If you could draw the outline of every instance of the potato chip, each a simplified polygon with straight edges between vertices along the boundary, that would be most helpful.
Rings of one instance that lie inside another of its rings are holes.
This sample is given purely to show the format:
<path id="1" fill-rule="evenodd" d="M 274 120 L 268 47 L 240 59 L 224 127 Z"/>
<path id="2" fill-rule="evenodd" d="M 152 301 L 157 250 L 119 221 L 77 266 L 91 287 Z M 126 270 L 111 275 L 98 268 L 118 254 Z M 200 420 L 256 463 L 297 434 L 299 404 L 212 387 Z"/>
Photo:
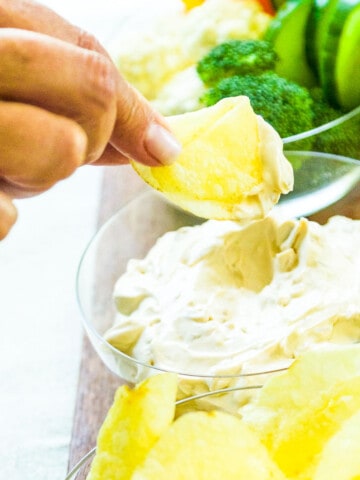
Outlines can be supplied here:
<path id="1" fill-rule="evenodd" d="M 360 480 L 360 410 L 343 423 L 339 431 L 328 441 L 319 457 L 319 461 L 314 473 L 310 476 L 311 480 Z"/>
<path id="2" fill-rule="evenodd" d="M 298 409 L 304 407 L 316 396 L 318 392 L 331 387 L 338 381 L 345 380 L 357 376 L 360 371 L 360 344 L 340 346 L 333 346 L 327 349 L 319 349 L 307 352 L 298 357 L 293 363 L 289 369 L 269 379 L 259 393 L 256 400 L 256 406 L 265 407 L 275 411 L 278 410 Z"/>
<path id="3" fill-rule="evenodd" d="M 254 404 L 243 409 L 244 420 L 255 428 L 274 459 L 288 477 L 293 477 L 308 469 L 331 436 L 335 434 L 345 420 L 360 408 L 360 345 L 335 348 L 327 351 L 322 350 L 306 353 L 295 362 L 289 370 L 269 380 L 258 396 Z"/>
<path id="4" fill-rule="evenodd" d="M 218 411 L 210 412 L 194 412 L 188 413 L 178 418 L 161 437 L 149 453 L 143 465 L 138 467 L 132 476 L 132 480 L 217 480 L 221 479 L 232 480 L 285 480 L 284 476 L 270 458 L 266 449 L 261 443 L 258 438 L 238 417 Z"/>
<path id="5" fill-rule="evenodd" d="M 260 150 L 260 141 L 258 119 L 253 110 L 247 97 L 241 96 L 223 99 L 215 105 L 196 111 L 167 118 L 169 125 L 183 147 L 182 153 L 173 165 L 161 167 L 149 167 L 135 162 L 131 163 L 139 175 L 150 185 L 161 192 L 171 201 L 184 209 L 204 218 L 230 219 L 235 217 L 236 205 L 244 201 L 244 197 L 255 195 L 259 186 L 263 180 L 263 165 Z"/>
<path id="6" fill-rule="evenodd" d="M 97 444 L 97 452 L 86 480 L 128 480 L 136 466 L 142 463 L 148 452 L 161 435 L 171 423 L 174 417 L 175 409 L 175 401 L 177 389 L 177 378 L 175 374 L 168 373 L 150 377 L 133 389 L 123 385 L 117 390 L 114 401 L 99 432 Z"/>
<path id="7" fill-rule="evenodd" d="M 328 440 L 338 431 L 342 424 L 360 408 L 360 376 L 343 382 L 338 382 L 331 388 L 316 395 L 307 407 L 303 407 L 290 415 L 282 415 L 277 429 L 267 436 L 266 443 L 274 459 L 287 476 L 292 478 L 306 470 L 320 453 Z"/>

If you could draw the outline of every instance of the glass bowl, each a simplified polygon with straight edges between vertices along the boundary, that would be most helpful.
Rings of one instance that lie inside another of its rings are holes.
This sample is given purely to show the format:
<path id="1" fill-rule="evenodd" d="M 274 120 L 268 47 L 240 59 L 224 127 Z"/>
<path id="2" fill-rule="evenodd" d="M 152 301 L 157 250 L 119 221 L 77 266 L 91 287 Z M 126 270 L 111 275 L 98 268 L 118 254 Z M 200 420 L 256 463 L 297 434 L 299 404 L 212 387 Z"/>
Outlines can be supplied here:
<path id="1" fill-rule="evenodd" d="M 279 202 L 275 209 L 280 213 L 287 217 L 295 217 L 308 216 L 326 208 L 335 203 L 344 197 L 359 183 L 360 177 L 360 161 L 356 159 L 350 158 L 343 156 L 320 152 L 290 151 L 285 151 L 286 158 L 295 165 L 294 174 L 295 181 L 293 191 L 286 195 L 281 197 Z"/>
<path id="2" fill-rule="evenodd" d="M 95 447 L 87 453 L 71 470 L 67 475 L 65 479 L 66 480 L 85 480 L 87 475 L 88 475 L 91 464 L 96 452 L 96 447 Z"/>
<path id="3" fill-rule="evenodd" d="M 176 410 L 175 417 L 177 417 L 191 411 L 200 410 L 210 410 L 214 409 L 221 410 L 235 414 L 239 414 L 238 409 L 229 410 L 226 406 L 228 402 L 227 402 L 226 398 L 230 396 L 232 397 L 236 397 L 241 404 L 242 400 L 242 396 L 250 397 L 254 396 L 261 387 L 259 386 L 255 386 L 249 389 L 233 388 L 214 391 L 190 397 L 186 399 L 178 400 L 176 403 Z M 86 454 L 79 461 L 66 476 L 65 480 L 85 480 L 96 452 L 96 447 L 94 447 Z"/>
<path id="4" fill-rule="evenodd" d="M 116 375 L 130 384 L 137 383 L 154 374 L 164 371 L 160 368 L 143 363 L 121 352 L 104 339 L 103 335 L 113 324 L 116 313 L 113 291 L 115 283 L 124 272 L 130 259 L 144 257 L 159 237 L 165 233 L 182 227 L 201 223 L 203 220 L 176 208 L 153 190 L 146 190 L 107 221 L 91 241 L 83 255 L 79 266 L 76 285 L 78 302 L 81 310 L 85 329 L 94 348 L 106 366 Z M 284 368 L 274 370 L 255 372 L 250 374 L 206 375 L 202 373 L 175 371 L 179 376 L 179 398 L 185 398 L 215 390 L 232 387 L 245 387 L 260 385 L 275 371 L 280 371 Z"/>
<path id="5" fill-rule="evenodd" d="M 107 221 L 90 242 L 83 255 L 79 266 L 76 285 L 78 300 L 86 332 L 94 348 L 106 366 L 117 376 L 131 384 L 137 383 L 162 370 L 157 367 L 143 363 L 121 352 L 105 340 L 103 335 L 113 324 L 116 313 L 115 303 L 113 297 L 114 284 L 125 271 L 129 260 L 143 258 L 162 234 L 182 227 L 200 224 L 203 220 L 177 208 L 164 199 L 161 195 L 151 189 L 147 189 Z M 294 194 L 289 199 L 285 198 L 277 208 L 287 213 L 289 218 L 315 211 L 345 195 L 360 179 L 360 163 L 354 160 L 337 157 L 331 158 L 307 154 L 302 166 L 304 172 L 312 172 L 314 166 L 322 166 L 323 172 L 335 170 L 342 173 L 336 181 L 329 184 L 325 177 L 322 185 L 309 189 L 296 177 Z M 268 377 L 289 366 L 282 364 L 265 371 L 254 371 L 246 374 L 236 373 L 224 375 L 205 375 L 201 372 L 175 370 L 179 377 L 179 398 L 185 398 L 190 396 L 224 388 L 262 385 Z M 291 152 L 291 154 L 302 158 L 302 152 Z"/>
<path id="6" fill-rule="evenodd" d="M 293 166 L 295 173 L 295 186 L 294 191 L 281 198 L 278 207 L 282 209 L 287 216 L 303 216 L 312 214 L 334 203 L 341 198 L 358 183 L 360 178 L 358 166 L 360 165 L 360 142 L 358 138 L 360 133 L 360 105 L 357 108 L 330 122 L 305 132 L 283 139 L 284 153 Z M 342 135 L 343 131 L 352 132 L 352 135 Z M 315 149 L 312 152 L 309 148 Z"/>

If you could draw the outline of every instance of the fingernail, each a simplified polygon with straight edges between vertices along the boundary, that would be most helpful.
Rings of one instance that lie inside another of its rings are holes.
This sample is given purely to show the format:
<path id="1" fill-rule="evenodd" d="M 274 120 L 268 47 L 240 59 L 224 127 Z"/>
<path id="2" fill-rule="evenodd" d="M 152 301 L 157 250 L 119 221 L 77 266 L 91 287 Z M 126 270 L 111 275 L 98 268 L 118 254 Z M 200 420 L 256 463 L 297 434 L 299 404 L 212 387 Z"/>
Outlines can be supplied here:
<path id="1" fill-rule="evenodd" d="M 181 152 L 181 145 L 169 131 L 160 125 L 154 123 L 149 126 L 145 139 L 145 143 L 144 146 L 148 153 L 160 163 L 164 165 L 169 165 L 173 163 Z"/>

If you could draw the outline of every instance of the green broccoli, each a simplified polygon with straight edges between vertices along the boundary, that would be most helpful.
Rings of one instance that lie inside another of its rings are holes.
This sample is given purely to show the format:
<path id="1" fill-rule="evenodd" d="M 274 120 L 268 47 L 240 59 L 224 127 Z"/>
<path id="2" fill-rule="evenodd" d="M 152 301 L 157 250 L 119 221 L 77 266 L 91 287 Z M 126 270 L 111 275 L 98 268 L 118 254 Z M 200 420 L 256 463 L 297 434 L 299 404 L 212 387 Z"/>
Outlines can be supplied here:
<path id="1" fill-rule="evenodd" d="M 360 159 L 360 139 L 359 135 L 360 129 L 360 115 L 357 115 L 342 123 L 314 136 L 314 144 L 313 149 L 316 151 L 335 154 L 353 158 Z M 322 90 L 318 87 L 310 91 L 312 97 L 314 101 L 313 105 L 314 119 L 314 126 L 320 126 L 339 118 L 346 114 L 342 110 L 334 108 L 324 99 Z"/>
<path id="2" fill-rule="evenodd" d="M 293 82 L 280 77 L 275 72 L 266 72 L 260 75 L 253 75 L 235 76 L 221 80 L 215 87 L 208 90 L 200 99 L 205 106 L 213 105 L 223 98 L 241 95 L 248 96 L 255 112 L 260 115 L 275 128 L 281 137 L 284 138 L 305 131 L 310 130 L 313 126 L 313 101 L 308 90 L 300 86 Z M 309 149 L 312 139 L 306 139 L 306 150 Z"/>
<path id="3" fill-rule="evenodd" d="M 259 74 L 269 70 L 273 70 L 278 59 L 278 57 L 270 42 L 262 40 L 233 40 L 221 44 L 215 47 L 204 57 L 197 63 L 197 73 L 206 86 L 212 86 L 222 79 L 236 75 Z"/>

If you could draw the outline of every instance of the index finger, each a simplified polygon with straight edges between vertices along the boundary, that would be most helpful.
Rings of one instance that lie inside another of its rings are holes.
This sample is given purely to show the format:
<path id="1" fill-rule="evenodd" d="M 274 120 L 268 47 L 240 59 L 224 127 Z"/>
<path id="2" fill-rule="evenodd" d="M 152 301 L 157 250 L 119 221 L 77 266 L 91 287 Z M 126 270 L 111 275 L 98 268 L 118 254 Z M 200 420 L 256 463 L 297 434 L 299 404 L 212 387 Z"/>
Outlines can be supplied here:
<path id="1" fill-rule="evenodd" d="M 110 142 L 113 148 L 122 154 L 119 157 L 119 163 L 123 163 L 124 156 L 148 165 L 154 166 L 171 163 L 176 158 L 180 151 L 180 146 L 168 127 L 164 118 L 150 106 L 150 105 L 119 73 L 117 81 L 117 115 L 114 130 Z M 110 58 L 107 52 L 94 36 L 68 22 L 50 9 L 36 2 L 29 0 L 4 0 L 0 8 L 0 27 L 9 27 L 29 30 L 51 36 L 70 43 L 79 47 L 98 52 Z"/>

